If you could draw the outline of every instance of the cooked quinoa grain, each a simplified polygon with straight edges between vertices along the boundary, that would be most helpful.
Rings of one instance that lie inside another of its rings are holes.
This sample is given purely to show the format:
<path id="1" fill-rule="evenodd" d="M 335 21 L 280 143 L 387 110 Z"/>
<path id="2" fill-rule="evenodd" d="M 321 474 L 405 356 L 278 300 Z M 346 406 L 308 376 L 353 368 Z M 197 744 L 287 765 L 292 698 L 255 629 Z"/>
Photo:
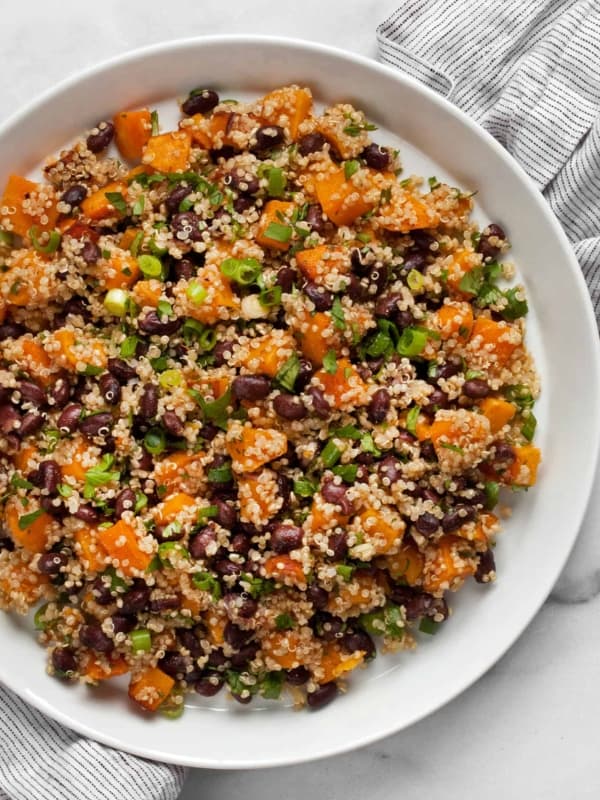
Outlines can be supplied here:
<path id="1" fill-rule="evenodd" d="M 402 173 L 398 152 L 371 138 L 376 129 L 359 109 L 341 103 L 316 114 L 309 89 L 289 85 L 251 103 L 224 103 L 212 89 L 196 90 L 183 100 L 179 130 L 163 132 L 151 109 L 124 111 L 87 132 L 71 148 L 48 160 L 42 184 L 12 175 L 0 203 L 0 606 L 23 613 L 36 606 L 35 620 L 52 675 L 93 684 L 128 672 L 131 698 L 145 709 L 178 716 L 187 690 L 211 697 L 225 685 L 241 704 L 290 692 L 295 702 L 317 709 L 334 699 L 341 679 L 376 656 L 375 639 L 384 651 L 413 647 L 419 630 L 430 634 L 448 618 L 447 594 L 471 577 L 483 585 L 496 579 L 493 545 L 500 526 L 495 511 L 502 489 L 533 486 L 541 454 L 533 444 L 538 379 L 524 340 L 527 303 L 522 286 L 506 287 L 515 267 L 501 260 L 509 243 L 498 223 L 480 230 L 471 219 L 472 199 L 458 188 Z"/>

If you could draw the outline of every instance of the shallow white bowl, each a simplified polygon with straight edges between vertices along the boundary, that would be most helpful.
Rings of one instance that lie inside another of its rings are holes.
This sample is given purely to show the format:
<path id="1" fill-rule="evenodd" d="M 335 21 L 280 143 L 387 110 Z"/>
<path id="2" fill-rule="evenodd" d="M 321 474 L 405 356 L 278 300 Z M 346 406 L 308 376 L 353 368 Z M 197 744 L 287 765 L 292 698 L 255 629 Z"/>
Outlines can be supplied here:
<path id="1" fill-rule="evenodd" d="M 281 765 L 326 756 L 363 745 L 407 726 L 448 702 L 490 668 L 522 632 L 549 593 L 576 538 L 592 485 L 600 432 L 599 349 L 594 318 L 582 276 L 564 235 L 543 199 L 524 173 L 496 142 L 453 106 L 408 77 L 364 58 L 312 43 L 254 37 L 220 37 L 167 43 L 128 54 L 71 79 L 29 105 L 0 129 L 0 184 L 10 171 L 31 171 L 48 155 L 85 129 L 125 107 L 171 99 L 198 85 L 222 87 L 228 96 L 259 92 L 291 82 L 309 85 L 321 101 L 354 100 L 382 129 L 376 136 L 381 143 L 399 143 L 407 172 L 453 179 L 454 184 L 478 191 L 478 215 L 484 221 L 499 221 L 508 232 L 530 302 L 527 337 L 543 380 L 543 396 L 536 409 L 544 458 L 538 486 L 525 496 L 515 496 L 515 511 L 497 547 L 499 582 L 493 587 L 468 586 L 453 602 L 455 613 L 435 638 L 423 637 L 417 652 L 382 657 L 350 682 L 350 691 L 319 713 L 294 713 L 289 707 L 259 702 L 245 708 L 219 697 L 211 704 L 190 699 L 184 716 L 176 722 L 141 714 L 129 705 L 120 686 L 92 689 L 68 686 L 44 674 L 44 655 L 26 621 L 0 614 L 0 680 L 32 704 L 73 729 L 115 747 L 147 757 L 199 767 L 242 768 Z"/>

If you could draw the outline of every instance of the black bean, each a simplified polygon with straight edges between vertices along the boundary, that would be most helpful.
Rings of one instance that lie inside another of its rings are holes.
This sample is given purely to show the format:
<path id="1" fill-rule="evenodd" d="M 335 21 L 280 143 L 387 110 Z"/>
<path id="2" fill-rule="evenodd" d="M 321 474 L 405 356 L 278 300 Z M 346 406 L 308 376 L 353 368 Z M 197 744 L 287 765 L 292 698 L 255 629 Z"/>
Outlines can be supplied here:
<path id="1" fill-rule="evenodd" d="M 328 538 L 328 549 L 331 553 L 330 557 L 335 561 L 343 561 L 346 557 L 348 553 L 347 533 L 342 531 L 334 534 L 330 534 Z"/>
<path id="2" fill-rule="evenodd" d="M 61 201 L 71 206 L 72 207 L 80 205 L 87 195 L 87 189 L 84 185 L 76 184 L 68 188 L 61 196 Z"/>
<path id="3" fill-rule="evenodd" d="M 398 302 L 402 299 L 402 295 L 399 293 L 382 294 L 376 301 L 374 311 L 376 316 L 382 317 L 388 319 L 392 319 L 398 308 Z"/>
<path id="4" fill-rule="evenodd" d="M 279 125 L 270 125 L 259 128 L 256 132 L 255 137 L 256 143 L 252 149 L 256 152 L 264 152 L 279 146 L 285 142 L 285 132 Z"/>
<path id="5" fill-rule="evenodd" d="M 109 121 L 99 123 L 97 127 L 98 131 L 97 133 L 92 133 L 88 136 L 86 141 L 87 147 L 92 153 L 98 153 L 107 148 L 113 139 L 114 133 L 114 127 L 113 123 Z"/>
<path id="6" fill-rule="evenodd" d="M 512 445 L 507 442 L 501 441 L 493 441 L 494 453 L 493 461 L 497 462 L 506 463 L 511 463 L 515 458 L 515 451 Z"/>
<path id="7" fill-rule="evenodd" d="M 290 500 L 290 496 L 293 490 L 293 483 L 292 479 L 285 475 L 278 473 L 276 479 L 278 490 L 280 495 L 284 501 L 284 508 L 286 508 Z"/>
<path id="8" fill-rule="evenodd" d="M 371 143 L 360 153 L 361 157 L 370 168 L 377 170 L 384 170 L 388 168 L 391 160 L 389 150 L 375 143 Z"/>
<path id="9" fill-rule="evenodd" d="M 215 570 L 222 576 L 239 576 L 244 570 L 243 566 L 228 559 L 218 559 L 215 564 Z"/>
<path id="10" fill-rule="evenodd" d="M 189 280 L 195 275 L 197 270 L 192 261 L 184 258 L 184 259 L 174 261 L 172 267 L 173 277 L 175 281 L 185 280 Z"/>
<path id="11" fill-rule="evenodd" d="M 74 515 L 76 518 L 89 523 L 95 523 L 99 521 L 100 517 L 99 513 L 91 506 L 87 504 L 81 504 L 78 508 Z"/>
<path id="12" fill-rule="evenodd" d="M 202 648 L 199 640 L 195 634 L 190 630 L 182 628 L 178 630 L 176 634 L 179 641 L 184 648 L 188 650 L 193 659 L 200 657 L 203 653 Z"/>
<path id="13" fill-rule="evenodd" d="M 490 582 L 493 573 L 495 573 L 496 569 L 494 554 L 492 549 L 489 549 L 480 554 L 476 571 L 474 575 L 476 582 L 481 583 L 486 583 Z"/>
<path id="14" fill-rule="evenodd" d="M 160 543 L 180 540 L 184 535 L 184 531 L 175 529 L 171 526 L 158 524 L 153 528 L 151 532 L 154 538 Z"/>
<path id="15" fill-rule="evenodd" d="M 243 593 L 234 596 L 236 599 L 231 601 L 234 606 L 238 616 L 244 619 L 248 619 L 255 615 L 258 609 L 258 602 L 244 591 Z"/>
<path id="16" fill-rule="evenodd" d="M 193 190 L 192 187 L 182 183 L 180 183 L 168 194 L 164 201 L 167 210 L 169 214 L 174 215 L 178 213 L 180 204 L 187 196 L 191 194 Z"/>
<path id="17" fill-rule="evenodd" d="M 91 438 L 98 436 L 105 436 L 109 434 L 112 427 L 113 420 L 112 415 L 108 412 L 98 412 L 90 415 L 82 419 L 79 423 L 79 429 L 86 437 Z"/>
<path id="18" fill-rule="evenodd" d="M 175 651 L 167 651 L 163 657 L 158 661 L 158 665 L 161 670 L 171 677 L 181 679 L 186 677 L 187 669 L 190 664 L 189 658 Z"/>
<path id="19" fill-rule="evenodd" d="M 299 362 L 299 371 L 294 384 L 295 390 L 300 392 L 304 390 L 308 384 L 314 371 L 312 363 L 308 359 L 301 358 Z"/>
<path id="20" fill-rule="evenodd" d="M 211 652 L 208 657 L 207 662 L 207 666 L 212 668 L 219 669 L 227 664 L 227 659 L 223 653 L 222 649 L 216 649 Z"/>
<path id="21" fill-rule="evenodd" d="M 4 535 L 4 532 L 0 532 L 0 552 L 4 551 L 9 552 L 13 552 L 15 548 L 15 544 L 11 538 Z"/>
<path id="22" fill-rule="evenodd" d="M 236 524 L 238 520 L 238 515 L 235 507 L 219 497 L 215 497 L 213 501 L 214 505 L 216 505 L 218 510 L 215 519 L 218 523 L 218 524 L 227 529 L 231 530 Z"/>
<path id="23" fill-rule="evenodd" d="M 423 413 L 429 416 L 434 416 L 438 409 L 443 409 L 449 407 L 449 399 L 448 394 L 436 386 L 428 397 L 428 403 L 422 407 Z"/>
<path id="24" fill-rule="evenodd" d="M 207 556 L 207 547 L 216 541 L 216 530 L 211 526 L 206 526 L 190 538 L 188 549 L 192 558 L 197 559 L 205 559 Z"/>
<path id="25" fill-rule="evenodd" d="M 252 662 L 256 657 L 260 647 L 257 642 L 251 642 L 239 648 L 237 652 L 232 654 L 230 658 L 231 664 L 234 669 L 245 669 L 251 660 Z"/>
<path id="26" fill-rule="evenodd" d="M 486 397 L 490 394 L 491 390 L 487 382 L 478 378 L 465 381 L 462 388 L 462 392 L 468 397 L 474 399 L 481 399 Z"/>
<path id="27" fill-rule="evenodd" d="M 150 383 L 144 384 L 139 403 L 141 416 L 147 420 L 151 420 L 156 416 L 158 408 L 159 391 L 157 385 Z"/>
<path id="28" fill-rule="evenodd" d="M 431 513 L 429 512 L 425 512 L 419 516 L 415 523 L 415 527 L 418 532 L 425 536 L 429 536 L 437 532 L 440 526 L 440 520 Z"/>
<path id="29" fill-rule="evenodd" d="M 334 299 L 333 294 L 318 284 L 311 281 L 307 281 L 302 288 L 304 292 L 314 305 L 317 311 L 326 311 L 332 308 Z"/>
<path id="30" fill-rule="evenodd" d="M 313 605 L 316 610 L 323 610 L 327 606 L 328 598 L 328 594 L 326 590 L 316 584 L 312 584 L 307 587 L 306 592 L 307 598 Z"/>
<path id="31" fill-rule="evenodd" d="M 306 214 L 305 220 L 308 225 L 311 232 L 320 235 L 324 235 L 326 227 L 326 222 L 321 205 L 317 203 L 309 204 Z"/>
<path id="32" fill-rule="evenodd" d="M 119 403 L 121 398 L 121 387 L 117 378 L 109 372 L 100 376 L 99 383 L 100 392 L 107 403 L 114 405 Z"/>
<path id="33" fill-rule="evenodd" d="M 134 509 L 136 502 L 136 494 L 131 488 L 127 487 L 120 491 L 115 500 L 115 518 L 118 519 L 122 516 L 125 511 L 131 511 Z"/>
<path id="34" fill-rule="evenodd" d="M 46 490 L 49 495 L 54 495 L 62 478 L 60 465 L 53 459 L 48 459 L 41 462 L 38 468 L 39 484 L 41 488 Z"/>
<path id="35" fill-rule="evenodd" d="M 347 516 L 351 515 L 354 511 L 354 507 L 352 502 L 347 495 L 347 490 L 344 484 L 339 484 L 331 480 L 325 480 L 321 488 L 321 493 L 326 502 L 331 503 L 338 506 L 343 514 Z"/>
<path id="36" fill-rule="evenodd" d="M 390 409 L 391 403 L 391 399 L 388 391 L 384 388 L 379 388 L 373 395 L 367 409 L 368 419 L 375 424 L 379 424 L 384 421 Z"/>
<path id="37" fill-rule="evenodd" d="M 331 407 L 322 390 L 316 386 L 311 386 L 307 392 L 312 402 L 312 410 L 319 418 L 324 419 L 328 418 L 331 411 Z"/>
<path id="38" fill-rule="evenodd" d="M 140 584 L 131 589 L 122 596 L 122 604 L 121 609 L 122 613 L 129 615 L 138 613 L 145 610 L 150 602 L 151 590 L 148 586 Z"/>
<path id="39" fill-rule="evenodd" d="M 106 581 L 102 576 L 98 576 L 91 584 L 91 592 L 94 599 L 99 605 L 103 606 L 110 605 L 114 600 L 109 580 Z"/>
<path id="40" fill-rule="evenodd" d="M 300 666 L 295 668 L 291 669 L 286 672 L 286 681 L 290 684 L 296 686 L 304 685 L 310 679 L 310 672 L 305 666 Z"/>
<path id="41" fill-rule="evenodd" d="M 322 151 L 326 143 L 326 138 L 320 133 L 314 132 L 312 133 L 306 134 L 298 140 L 298 151 L 302 156 L 306 156 L 314 152 Z"/>
<path id="42" fill-rule="evenodd" d="M 234 344 L 232 341 L 225 340 L 217 343 L 213 351 L 213 354 L 216 366 L 223 366 L 228 362 L 232 355 Z"/>
<path id="43" fill-rule="evenodd" d="M 382 479 L 386 479 L 391 484 L 399 480 L 402 476 L 401 462 L 392 455 L 388 455 L 378 464 L 378 473 Z"/>
<path id="44" fill-rule="evenodd" d="M 504 231 L 499 225 L 492 223 L 482 232 L 477 247 L 477 252 L 481 253 L 485 259 L 495 259 L 499 254 L 502 248 L 496 244 L 492 244 L 490 240 L 492 238 L 496 238 L 502 241 L 506 241 L 506 235 Z"/>
<path id="45" fill-rule="evenodd" d="M 284 419 L 289 420 L 301 420 L 306 416 L 307 411 L 301 399 L 293 395 L 281 393 L 273 401 L 273 407 L 277 414 Z"/>
<path id="46" fill-rule="evenodd" d="M 372 268 L 368 275 L 368 291 L 371 296 L 375 296 L 380 294 L 387 284 L 389 275 L 387 266 L 381 265 Z"/>
<path id="47" fill-rule="evenodd" d="M 99 624 L 87 624 L 81 626 L 79 633 L 80 642 L 85 646 L 98 652 L 106 653 L 111 652 L 114 648 L 114 643 L 112 639 L 106 635 Z"/>
<path id="48" fill-rule="evenodd" d="M 354 248 L 351 252 L 351 266 L 353 271 L 358 275 L 366 275 L 369 269 L 369 265 L 365 262 L 363 262 L 361 252 L 358 248 Z"/>
<path id="49" fill-rule="evenodd" d="M 0 327 L 0 341 L 3 341 L 7 339 L 14 339 L 19 337 L 25 333 L 25 329 L 20 325 L 11 321 L 5 321 Z"/>
<path id="50" fill-rule="evenodd" d="M 228 621 L 225 627 L 224 634 L 225 641 L 234 649 L 238 649 L 247 644 L 253 635 L 253 631 L 244 630 L 234 623 Z"/>
<path id="51" fill-rule="evenodd" d="M 20 421 L 20 416 L 17 410 L 11 404 L 4 404 L 0 406 L 0 431 L 5 434 L 9 433 L 13 430 L 17 428 L 17 426 Z"/>
<path id="52" fill-rule="evenodd" d="M 334 616 L 328 612 L 324 611 L 320 611 L 312 618 L 311 623 L 317 636 L 326 641 L 334 641 L 341 638 L 345 629 L 345 622 L 340 618 Z"/>
<path id="53" fill-rule="evenodd" d="M 284 266 L 278 270 L 276 278 L 276 284 L 279 285 L 284 293 L 289 293 L 292 291 L 298 277 L 297 273 L 293 268 Z"/>
<path id="54" fill-rule="evenodd" d="M 184 114 L 191 116 L 197 114 L 205 114 L 209 112 L 219 104 L 219 95 L 213 90 L 209 89 L 193 90 L 184 102 L 181 107 Z"/>
<path id="55" fill-rule="evenodd" d="M 224 184 L 242 193 L 252 195 L 257 193 L 260 187 L 258 179 L 254 173 L 246 168 L 237 166 L 227 173 L 223 180 Z"/>
<path id="56" fill-rule="evenodd" d="M 23 416 L 18 432 L 21 437 L 29 436 L 37 432 L 44 424 L 44 416 L 36 412 L 30 411 Z"/>
<path id="57" fill-rule="evenodd" d="M 406 272 L 413 270 L 421 271 L 425 268 L 427 263 L 424 255 L 420 252 L 414 252 L 406 255 L 404 259 L 403 267 Z"/>
<path id="58" fill-rule="evenodd" d="M 80 254 L 83 260 L 87 265 L 91 266 L 97 263 L 101 257 L 102 254 L 100 249 L 96 243 L 88 239 L 84 244 L 80 252 Z"/>
<path id="59" fill-rule="evenodd" d="M 448 615 L 448 608 L 444 599 L 435 597 L 416 588 L 397 585 L 392 588 L 391 597 L 392 602 L 405 608 L 407 620 L 411 621 L 420 617 L 427 616 L 431 617 L 440 616 L 445 619 Z"/>
<path id="60" fill-rule="evenodd" d="M 241 533 L 237 533 L 232 538 L 229 546 L 231 551 L 240 555 L 246 556 L 250 549 L 251 543 L 245 535 Z"/>
<path id="61" fill-rule="evenodd" d="M 361 630 L 347 631 L 342 638 L 341 645 L 347 652 L 352 653 L 356 651 L 364 651 L 366 659 L 370 659 L 375 655 L 376 651 L 375 645 L 372 638 L 367 632 Z"/>
<path id="62" fill-rule="evenodd" d="M 137 627 L 137 618 L 132 615 L 115 614 L 111 617 L 113 628 L 115 634 L 122 633 L 128 634 Z"/>
<path id="63" fill-rule="evenodd" d="M 150 612 L 155 613 L 160 613 L 166 611 L 178 610 L 181 606 L 181 598 L 176 595 L 167 596 L 151 599 L 148 606 Z"/>
<path id="64" fill-rule="evenodd" d="M 171 335 L 177 332 L 181 326 L 182 322 L 181 318 L 168 318 L 159 315 L 158 311 L 152 310 L 147 313 L 139 322 L 139 327 L 144 333 L 159 335 Z"/>
<path id="65" fill-rule="evenodd" d="M 58 416 L 57 424 L 60 431 L 66 433 L 71 433 L 75 431 L 82 413 L 83 409 L 81 405 L 77 403 L 72 403 L 65 407 L 61 414 Z"/>
<path id="66" fill-rule="evenodd" d="M 21 381 L 17 388 L 17 389 L 21 395 L 21 401 L 24 402 L 29 403 L 37 407 L 43 406 L 46 402 L 46 395 L 44 391 L 34 383 L 29 381 Z"/>
<path id="67" fill-rule="evenodd" d="M 47 496 L 42 496 L 40 500 L 40 507 L 54 518 L 60 520 L 62 520 L 66 514 L 65 508 L 62 504 L 54 505 L 54 500 Z"/>
<path id="68" fill-rule="evenodd" d="M 109 372 L 116 378 L 118 379 L 121 384 L 125 384 L 129 381 L 137 377 L 137 374 L 134 368 L 130 366 L 127 362 L 120 358 L 109 358 L 107 364 Z"/>
<path id="69" fill-rule="evenodd" d="M 68 563 L 68 558 L 64 553 L 48 552 L 41 555 L 38 561 L 38 569 L 42 574 L 51 575 L 58 575 L 63 567 Z"/>
<path id="70" fill-rule="evenodd" d="M 70 647 L 57 647 L 53 650 L 52 657 L 52 665 L 55 671 L 61 674 L 61 676 L 69 677 L 75 673 L 77 669 L 77 664 L 74 652 Z"/>
<path id="71" fill-rule="evenodd" d="M 162 424 L 166 431 L 173 436 L 178 437 L 182 435 L 185 429 L 184 424 L 179 417 L 174 411 L 166 410 L 162 417 Z"/>
<path id="72" fill-rule="evenodd" d="M 447 379 L 461 372 L 462 370 L 462 358 L 455 356 L 449 356 L 445 364 L 438 364 L 435 368 L 435 374 L 434 379 L 437 381 L 441 379 Z"/>
<path id="73" fill-rule="evenodd" d="M 369 298 L 369 289 L 364 279 L 361 279 L 355 275 L 350 275 L 348 281 L 345 291 L 352 300 L 354 302 L 366 302 Z"/>
<path id="74" fill-rule="evenodd" d="M 269 393 L 271 389 L 271 382 L 266 376 L 260 375 L 245 375 L 236 377 L 232 383 L 232 390 L 233 394 L 237 399 L 249 401 L 257 401 L 265 398 Z"/>
<path id="75" fill-rule="evenodd" d="M 434 446 L 430 440 L 426 440 L 420 443 L 420 452 L 421 456 L 424 460 L 429 462 L 436 461 L 437 457 Z"/>
<path id="76" fill-rule="evenodd" d="M 246 705 L 252 703 L 253 695 L 249 693 L 243 696 L 242 695 L 232 691 L 231 694 L 232 698 L 241 704 Z"/>
<path id="77" fill-rule="evenodd" d="M 446 512 L 442 520 L 442 527 L 445 533 L 449 533 L 459 529 L 463 525 L 475 519 L 476 513 L 473 507 L 461 504 L 456 506 L 450 510 Z"/>
<path id="78" fill-rule="evenodd" d="M 335 682 L 328 682 L 330 683 L 323 684 L 316 690 L 307 693 L 307 704 L 313 709 L 320 709 L 333 701 L 337 694 L 338 689 Z"/>
<path id="79" fill-rule="evenodd" d="M 302 546 L 303 536 L 303 530 L 299 527 L 291 524 L 283 523 L 277 525 L 271 533 L 271 547 L 276 553 L 280 554 L 287 553 Z"/>
<path id="80" fill-rule="evenodd" d="M 246 195 L 241 195 L 233 200 L 233 205 L 234 211 L 238 214 L 243 214 L 251 208 L 254 204 L 254 198 Z"/>
<path id="81" fill-rule="evenodd" d="M 49 390 L 49 393 L 55 407 L 60 408 L 64 407 L 68 401 L 70 396 L 70 385 L 67 377 L 60 376 Z"/>
<path id="82" fill-rule="evenodd" d="M 195 691 L 202 696 L 207 697 L 211 697 L 217 694 L 224 685 L 224 680 L 222 677 L 215 674 L 211 674 L 203 677 L 194 684 Z"/>

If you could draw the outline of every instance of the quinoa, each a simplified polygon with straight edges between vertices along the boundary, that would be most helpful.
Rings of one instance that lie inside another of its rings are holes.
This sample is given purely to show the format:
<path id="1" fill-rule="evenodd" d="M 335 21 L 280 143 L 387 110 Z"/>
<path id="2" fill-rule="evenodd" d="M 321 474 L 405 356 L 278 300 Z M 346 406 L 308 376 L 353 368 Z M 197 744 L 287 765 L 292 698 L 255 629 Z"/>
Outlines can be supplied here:
<path id="1" fill-rule="evenodd" d="M 508 286 L 516 267 L 502 258 L 510 246 L 504 230 L 495 222 L 480 230 L 471 219 L 472 196 L 432 178 L 404 177 L 398 152 L 371 140 L 375 127 L 360 110 L 344 102 L 316 113 L 309 89 L 289 85 L 248 104 L 222 102 L 212 89 L 189 95 L 178 131 L 163 132 L 149 108 L 118 113 L 45 164 L 43 184 L 12 175 L 0 203 L 0 608 L 25 613 L 36 606 L 35 621 L 51 675 L 92 685 L 128 672 L 132 700 L 149 711 L 181 714 L 186 691 L 211 696 L 225 686 L 240 704 L 289 692 L 296 706 L 318 707 L 333 698 L 350 673 L 383 652 L 414 648 L 420 633 L 432 634 L 450 615 L 446 596 L 472 577 L 483 586 L 496 580 L 494 546 L 502 518 L 510 514 L 503 491 L 533 486 L 541 454 L 532 443 L 539 382 L 525 343 L 526 297 L 522 286 Z"/>

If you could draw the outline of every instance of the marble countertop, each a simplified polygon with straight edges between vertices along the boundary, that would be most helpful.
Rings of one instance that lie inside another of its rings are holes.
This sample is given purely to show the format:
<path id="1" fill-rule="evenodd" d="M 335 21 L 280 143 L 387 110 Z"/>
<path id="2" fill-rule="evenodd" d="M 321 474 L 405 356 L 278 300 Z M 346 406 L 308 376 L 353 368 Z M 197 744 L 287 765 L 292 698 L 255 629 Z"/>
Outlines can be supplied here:
<path id="1" fill-rule="evenodd" d="M 596 492 L 573 554 L 548 601 L 517 643 L 483 678 L 449 705 L 407 730 L 354 753 L 296 767 L 252 771 L 191 771 L 180 800 L 260 798 L 264 800 L 296 800 L 306 797 L 383 800 L 397 795 L 406 800 L 470 799 L 585 800 L 600 797 L 596 727 L 600 696 L 600 536 L 600 492 Z M 193 35 L 232 33 L 257 33 L 311 39 L 375 57 L 375 26 L 392 12 L 400 0 L 278 0 L 228 0 L 182 0 L 169 6 L 152 0 L 112 0 L 83 4 L 78 0 L 18 2 L 9 0 L 3 4 L 2 77 L 0 84 L 0 120 L 12 113 L 31 97 L 82 68 L 125 51 L 153 42 Z"/>

